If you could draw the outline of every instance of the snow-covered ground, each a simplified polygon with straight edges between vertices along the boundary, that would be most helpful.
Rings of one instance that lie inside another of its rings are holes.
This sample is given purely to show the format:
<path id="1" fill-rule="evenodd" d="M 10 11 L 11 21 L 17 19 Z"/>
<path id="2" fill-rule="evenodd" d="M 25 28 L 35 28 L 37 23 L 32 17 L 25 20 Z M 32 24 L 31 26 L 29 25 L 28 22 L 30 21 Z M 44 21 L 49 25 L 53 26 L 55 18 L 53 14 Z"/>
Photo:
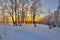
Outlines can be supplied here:
<path id="1" fill-rule="evenodd" d="M 0 35 L 2 35 L 2 39 L 1 37 L 0 40 L 60 40 L 60 28 L 56 28 L 58 27 L 51 29 L 49 29 L 47 25 L 39 24 L 37 24 L 37 28 L 36 26 L 35 28 L 33 24 L 24 24 L 20 27 L 21 26 L 15 26 L 9 25 L 11 26 L 7 25 L 6 24 L 6 29 L 4 25 L 0 25 Z M 5 31 L 3 30 L 7 30 L 7 32 Z M 6 36 L 6 34 L 7 34 L 7 35 Z"/>

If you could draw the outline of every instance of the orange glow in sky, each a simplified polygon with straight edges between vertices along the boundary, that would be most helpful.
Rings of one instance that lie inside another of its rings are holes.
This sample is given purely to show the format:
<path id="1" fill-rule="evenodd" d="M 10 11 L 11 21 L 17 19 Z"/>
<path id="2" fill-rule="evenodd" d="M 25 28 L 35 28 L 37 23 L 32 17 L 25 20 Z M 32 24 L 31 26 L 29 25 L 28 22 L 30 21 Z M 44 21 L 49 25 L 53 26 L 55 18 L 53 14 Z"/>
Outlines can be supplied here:
<path id="1" fill-rule="evenodd" d="M 44 15 L 39 16 L 41 17 L 37 16 L 39 17 L 35 17 L 35 22 L 40 22 L 42 20 L 44 20 L 42 19 L 46 16 Z M 24 22 L 32 22 L 33 20 L 33 18 L 31 17 L 24 17 Z M 12 22 L 12 18 L 9 16 L 6 17 L 6 22 Z M 0 22 L 3 22 L 3 15 L 1 13 L 0 18 Z M 19 18 L 20 20 L 22 19 L 20 18 Z M 17 18 L 16 20 L 18 20 Z"/>

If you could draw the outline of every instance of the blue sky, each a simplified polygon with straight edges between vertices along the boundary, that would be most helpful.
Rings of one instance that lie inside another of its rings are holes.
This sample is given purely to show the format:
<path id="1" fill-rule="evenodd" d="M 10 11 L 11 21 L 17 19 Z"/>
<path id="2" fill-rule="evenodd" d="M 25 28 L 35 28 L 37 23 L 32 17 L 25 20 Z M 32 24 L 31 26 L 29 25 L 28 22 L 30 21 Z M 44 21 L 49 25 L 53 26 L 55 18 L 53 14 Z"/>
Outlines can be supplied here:
<path id="1" fill-rule="evenodd" d="M 51 11 L 53 11 L 57 9 L 58 0 L 42 0 L 43 6 L 43 11 L 47 11 L 48 8 L 51 8 Z"/>

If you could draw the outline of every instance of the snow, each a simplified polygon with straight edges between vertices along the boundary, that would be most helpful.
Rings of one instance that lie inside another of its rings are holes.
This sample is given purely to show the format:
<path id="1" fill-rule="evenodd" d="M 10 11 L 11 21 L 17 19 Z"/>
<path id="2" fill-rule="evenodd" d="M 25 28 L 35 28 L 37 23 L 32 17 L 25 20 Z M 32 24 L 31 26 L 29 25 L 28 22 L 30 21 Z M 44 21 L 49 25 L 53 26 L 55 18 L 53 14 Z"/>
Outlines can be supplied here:
<path id="1" fill-rule="evenodd" d="M 0 39 L 1 40 L 60 40 L 60 28 L 56 28 L 58 27 L 51 29 L 49 29 L 47 25 L 39 24 L 37 24 L 37 28 L 36 26 L 35 28 L 33 24 L 23 24 L 21 27 L 19 26 L 6 25 L 6 29 L 4 25 L 0 25 L 0 35 L 2 35 L 2 39 Z M 4 31 L 7 30 L 7 32 Z M 7 33 L 7 37 L 6 35 Z"/>

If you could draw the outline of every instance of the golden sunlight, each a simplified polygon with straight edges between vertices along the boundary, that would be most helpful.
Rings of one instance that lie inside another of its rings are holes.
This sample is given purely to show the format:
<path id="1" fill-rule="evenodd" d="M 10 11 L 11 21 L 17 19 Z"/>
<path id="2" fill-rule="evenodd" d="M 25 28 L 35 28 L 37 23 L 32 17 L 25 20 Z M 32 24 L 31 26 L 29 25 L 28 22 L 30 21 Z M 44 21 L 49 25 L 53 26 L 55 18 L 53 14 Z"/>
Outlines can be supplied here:
<path id="1" fill-rule="evenodd" d="M 34 20 L 32 19 L 34 18 L 30 17 L 29 13 L 27 17 L 24 17 L 24 22 L 27 23 L 32 22 Z M 42 19 L 46 16 L 44 15 L 39 16 L 35 17 L 35 22 L 40 22 L 42 20 L 44 20 Z M 6 14 L 5 13 L 6 17 L 6 22 L 12 22 L 12 19 L 10 15 Z M 0 14 L 0 22 L 3 22 L 3 16 L 4 15 Z M 19 18 L 20 20 L 21 22 L 21 17 Z M 18 20 L 17 18 L 16 20 Z M 14 18 L 14 20 L 15 20 L 15 19 Z"/>

